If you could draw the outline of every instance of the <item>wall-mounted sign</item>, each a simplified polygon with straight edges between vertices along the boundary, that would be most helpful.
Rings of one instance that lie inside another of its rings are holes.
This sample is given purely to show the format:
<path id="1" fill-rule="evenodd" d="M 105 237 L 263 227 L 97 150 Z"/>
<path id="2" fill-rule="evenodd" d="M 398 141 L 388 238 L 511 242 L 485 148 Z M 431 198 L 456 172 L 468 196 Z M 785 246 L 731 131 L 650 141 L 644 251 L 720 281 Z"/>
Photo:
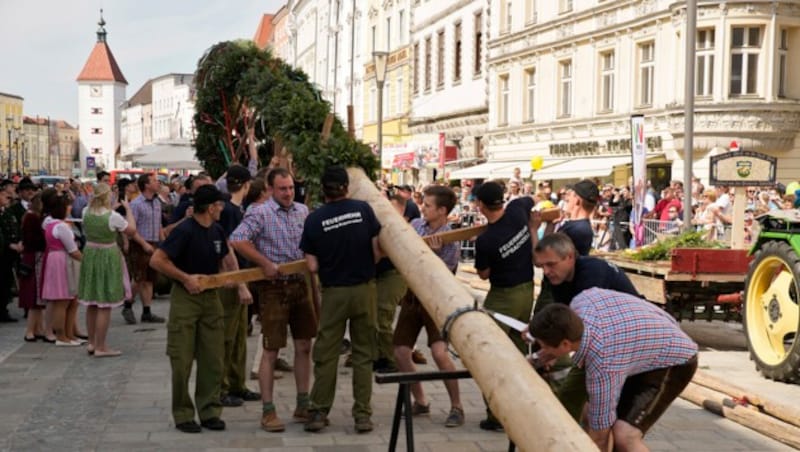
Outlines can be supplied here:
<path id="1" fill-rule="evenodd" d="M 776 158 L 760 153 L 749 151 L 734 151 L 710 157 L 710 185 L 742 186 L 765 186 L 774 184 L 776 180 Z"/>

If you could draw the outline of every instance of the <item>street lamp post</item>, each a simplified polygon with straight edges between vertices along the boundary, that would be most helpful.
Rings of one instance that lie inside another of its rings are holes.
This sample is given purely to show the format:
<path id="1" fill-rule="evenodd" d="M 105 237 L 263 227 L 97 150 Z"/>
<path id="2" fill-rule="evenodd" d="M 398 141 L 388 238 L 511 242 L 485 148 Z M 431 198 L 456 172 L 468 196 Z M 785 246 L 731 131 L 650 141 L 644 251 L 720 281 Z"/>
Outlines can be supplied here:
<path id="1" fill-rule="evenodd" d="M 25 159 L 24 150 L 24 143 L 25 135 L 24 131 L 20 130 L 17 134 L 17 142 L 16 165 L 17 173 L 22 174 L 25 172 L 24 163 L 24 157 Z"/>
<path id="2" fill-rule="evenodd" d="M 11 177 L 11 156 L 12 152 L 11 145 L 11 127 L 13 123 L 13 116 L 9 115 L 6 118 L 7 140 L 8 138 L 7 145 L 8 154 L 7 161 L 7 165 L 6 170 L 8 177 Z"/>
<path id="3" fill-rule="evenodd" d="M 383 89 L 385 80 L 388 52 L 384 51 L 374 51 L 373 54 L 376 81 L 378 94 L 378 101 L 377 105 L 378 113 L 377 131 L 378 147 L 379 173 L 382 179 L 382 168 L 383 124 Z"/>

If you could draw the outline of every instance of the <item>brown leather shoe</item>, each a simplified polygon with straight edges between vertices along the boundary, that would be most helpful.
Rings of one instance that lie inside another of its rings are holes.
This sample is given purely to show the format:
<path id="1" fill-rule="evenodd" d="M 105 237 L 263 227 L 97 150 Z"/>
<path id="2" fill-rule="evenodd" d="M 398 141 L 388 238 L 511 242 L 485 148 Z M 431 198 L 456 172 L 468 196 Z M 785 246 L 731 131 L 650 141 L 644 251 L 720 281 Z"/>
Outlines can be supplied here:
<path id="1" fill-rule="evenodd" d="M 270 412 L 263 414 L 261 420 L 261 425 L 262 429 L 268 432 L 283 432 L 285 429 L 285 425 L 280 419 L 275 411 L 270 411 Z"/>
<path id="2" fill-rule="evenodd" d="M 293 414 L 293 422 L 300 422 L 304 423 L 310 420 L 309 410 L 307 406 L 305 407 L 298 406 L 295 410 Z"/>

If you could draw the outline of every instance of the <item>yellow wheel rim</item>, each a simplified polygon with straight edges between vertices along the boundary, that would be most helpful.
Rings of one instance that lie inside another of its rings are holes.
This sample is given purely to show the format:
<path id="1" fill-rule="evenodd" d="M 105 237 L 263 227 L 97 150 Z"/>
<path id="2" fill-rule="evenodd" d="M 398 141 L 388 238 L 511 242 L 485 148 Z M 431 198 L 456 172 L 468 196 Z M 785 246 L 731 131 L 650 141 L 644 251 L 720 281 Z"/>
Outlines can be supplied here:
<path id="1" fill-rule="evenodd" d="M 747 289 L 745 315 L 748 338 L 752 351 L 764 364 L 772 366 L 780 365 L 786 358 L 796 336 L 800 310 L 798 310 L 798 288 L 791 269 L 784 260 L 776 256 L 768 256 L 759 262 L 752 275 Z"/>

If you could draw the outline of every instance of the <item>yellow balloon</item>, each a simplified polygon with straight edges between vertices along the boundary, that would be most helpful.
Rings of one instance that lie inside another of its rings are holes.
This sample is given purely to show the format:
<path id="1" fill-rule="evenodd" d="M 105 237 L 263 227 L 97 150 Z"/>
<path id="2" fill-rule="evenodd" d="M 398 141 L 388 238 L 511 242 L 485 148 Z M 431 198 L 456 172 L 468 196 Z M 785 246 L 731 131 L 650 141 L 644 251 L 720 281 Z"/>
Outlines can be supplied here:
<path id="1" fill-rule="evenodd" d="M 531 159 L 530 164 L 532 169 L 534 170 L 538 170 L 542 168 L 543 162 L 543 158 L 540 156 L 536 156 Z"/>

